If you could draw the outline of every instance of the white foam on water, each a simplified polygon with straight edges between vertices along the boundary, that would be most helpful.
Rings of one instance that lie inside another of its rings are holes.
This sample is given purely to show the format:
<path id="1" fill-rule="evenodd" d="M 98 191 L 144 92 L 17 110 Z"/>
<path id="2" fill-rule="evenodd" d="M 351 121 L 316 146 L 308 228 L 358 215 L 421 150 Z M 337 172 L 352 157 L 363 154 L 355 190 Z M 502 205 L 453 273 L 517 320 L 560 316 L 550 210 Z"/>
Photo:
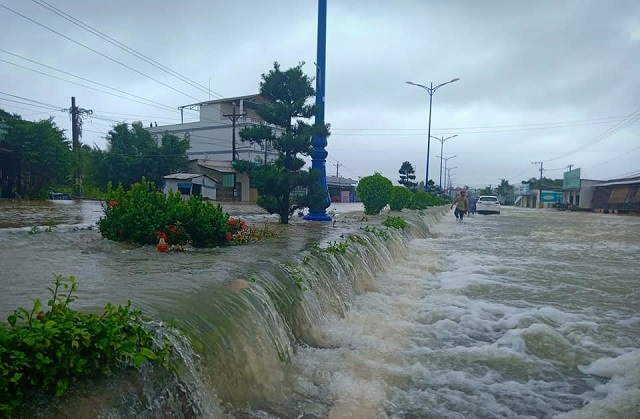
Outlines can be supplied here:
<path id="1" fill-rule="evenodd" d="M 293 361 L 296 372 L 294 392 L 324 400 L 326 417 L 341 417 L 520 418 L 622 418 L 640 400 L 638 376 L 640 336 L 637 315 L 630 315 L 629 305 L 612 303 L 618 297 L 606 288 L 589 258 L 577 252 L 589 243 L 562 243 L 570 230 L 561 221 L 540 231 L 515 231 L 527 220 L 524 216 L 511 219 L 506 215 L 498 217 L 473 217 L 461 223 L 446 219 L 431 228 L 433 238 L 411 241 L 407 256 L 379 278 L 377 290 L 356 297 L 352 308 L 344 318 L 333 319 L 321 327 L 326 348 L 300 348 Z M 558 258 L 558 248 L 569 253 L 573 263 Z M 546 248 L 539 243 L 545 240 L 557 240 Z M 624 277 L 629 266 L 622 265 L 619 277 Z M 562 275 L 569 268 L 581 271 Z M 621 286 L 611 283 L 611 291 Z M 540 266 L 547 259 L 548 267 Z"/>

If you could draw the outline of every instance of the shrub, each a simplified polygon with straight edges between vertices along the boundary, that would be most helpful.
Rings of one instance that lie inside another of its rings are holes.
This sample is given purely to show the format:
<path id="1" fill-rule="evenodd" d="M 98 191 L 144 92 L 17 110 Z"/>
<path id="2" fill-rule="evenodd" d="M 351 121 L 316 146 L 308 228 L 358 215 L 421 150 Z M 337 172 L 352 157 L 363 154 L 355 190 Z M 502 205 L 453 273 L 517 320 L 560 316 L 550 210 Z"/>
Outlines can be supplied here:
<path id="1" fill-rule="evenodd" d="M 407 224 L 405 220 L 399 217 L 393 217 L 389 216 L 384 222 L 383 220 L 383 225 L 387 227 L 398 229 L 402 230 L 402 229 L 406 228 Z"/>
<path id="2" fill-rule="evenodd" d="M 73 294 L 78 289 L 74 277 L 64 277 L 59 275 L 55 277 L 54 288 L 48 288 L 53 297 L 46 303 L 50 308 L 49 312 L 42 311 L 42 302 L 35 300 L 32 309 L 18 308 L 8 319 L 8 326 L 0 322 L 0 417 L 10 417 L 36 389 L 55 396 L 62 396 L 75 379 L 109 375 L 117 369 L 133 366 L 137 367 L 147 361 L 163 362 L 170 349 L 166 342 L 162 348 L 156 344 L 150 331 L 144 326 L 141 312 L 132 310 L 129 303 L 125 306 L 116 308 L 108 303 L 102 315 L 80 313 L 69 308 L 70 303 L 76 299 Z"/>
<path id="3" fill-rule="evenodd" d="M 211 247 L 220 246 L 226 243 L 229 215 L 223 212 L 220 205 L 215 205 L 196 196 L 192 196 L 185 202 L 178 192 L 167 195 L 157 190 L 155 183 L 143 180 L 142 182 L 133 184 L 129 191 L 124 191 L 121 184 L 115 189 L 108 185 L 107 202 L 103 205 L 104 215 L 97 223 L 102 236 L 110 240 L 128 242 L 144 245 L 156 244 L 159 237 L 164 237 L 169 245 L 183 245 L 189 243 L 196 247 Z"/>
<path id="4" fill-rule="evenodd" d="M 365 209 L 365 214 L 372 215 L 379 214 L 384 207 L 389 203 L 389 201 L 393 187 L 392 181 L 378 173 L 373 175 L 364 177 L 359 181 L 357 188 L 357 194 L 359 199 L 363 202 Z"/>
<path id="5" fill-rule="evenodd" d="M 404 208 L 408 207 L 410 203 L 412 198 L 412 194 L 411 190 L 404 186 L 395 185 L 397 186 L 393 186 L 389 202 L 390 210 L 393 211 L 400 211 Z"/>

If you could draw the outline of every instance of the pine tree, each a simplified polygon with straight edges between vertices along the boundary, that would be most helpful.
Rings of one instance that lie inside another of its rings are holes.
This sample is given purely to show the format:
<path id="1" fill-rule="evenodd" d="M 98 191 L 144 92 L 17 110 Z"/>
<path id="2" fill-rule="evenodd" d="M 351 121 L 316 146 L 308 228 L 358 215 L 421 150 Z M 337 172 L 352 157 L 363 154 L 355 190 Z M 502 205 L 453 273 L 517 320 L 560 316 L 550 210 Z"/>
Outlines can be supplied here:
<path id="1" fill-rule="evenodd" d="M 256 203 L 272 214 L 279 214 L 281 224 L 288 224 L 288 218 L 297 209 L 305 207 L 326 208 L 326 193 L 319 183 L 320 172 L 312 169 L 304 170 L 305 161 L 300 156 L 310 156 L 312 152 L 312 135 L 317 134 L 329 135 L 329 126 L 314 126 L 305 121 L 314 116 L 316 106 L 308 104 L 308 100 L 316 94 L 312 84 L 313 79 L 303 73 L 303 62 L 285 71 L 281 71 L 279 63 L 275 62 L 273 68 L 267 74 L 263 74 L 260 84 L 260 96 L 265 99 L 258 107 L 257 113 L 264 120 L 265 124 L 243 128 L 240 132 L 241 141 L 263 145 L 268 144 L 278 153 L 274 160 L 264 162 L 260 165 L 244 160 L 234 161 L 234 168 L 238 171 L 248 173 L 252 187 L 257 188 L 259 196 Z"/>

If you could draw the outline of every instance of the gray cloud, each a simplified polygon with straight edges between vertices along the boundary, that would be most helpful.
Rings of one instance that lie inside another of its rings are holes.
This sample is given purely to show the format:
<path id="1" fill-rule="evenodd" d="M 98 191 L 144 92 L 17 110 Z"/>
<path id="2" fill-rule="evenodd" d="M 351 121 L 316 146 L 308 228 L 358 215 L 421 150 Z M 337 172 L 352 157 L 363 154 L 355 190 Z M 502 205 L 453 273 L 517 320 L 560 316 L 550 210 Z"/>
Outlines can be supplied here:
<path id="1" fill-rule="evenodd" d="M 424 177 L 428 107 L 427 92 L 404 83 L 406 79 L 425 84 L 461 77 L 461 81 L 444 87 L 434 95 L 432 129 L 434 135 L 459 135 L 445 144 L 445 155 L 458 155 L 449 162 L 456 167 L 453 183 L 480 186 L 497 183 L 504 177 L 516 182 L 539 174 L 530 161 L 549 160 L 547 176 L 562 177 L 562 167 L 573 163 L 591 177 L 607 178 L 639 171 L 640 153 L 636 122 L 607 136 L 621 119 L 612 119 L 637 112 L 640 93 L 640 3 L 628 0 L 607 3 L 594 0 L 514 2 L 483 1 L 433 2 L 395 1 L 328 1 L 326 117 L 334 128 L 329 143 L 328 171 L 334 173 L 334 162 L 341 161 L 340 173 L 350 177 L 365 176 L 377 170 L 395 181 L 401 162 L 408 159 L 416 167 L 418 178 Z M 305 60 L 307 73 L 314 74 L 317 5 L 313 2 L 247 0 L 243 4 L 205 1 L 68 2 L 50 0 L 51 4 L 208 88 L 210 81 L 213 94 L 232 96 L 256 92 L 260 76 L 277 60 L 287 67 Z M 107 112 L 116 120 L 125 119 L 127 113 L 145 116 L 128 118 L 171 122 L 178 118 L 177 106 L 209 98 L 207 93 L 192 87 L 110 45 L 30 1 L 4 1 L 7 6 L 187 94 L 182 94 L 99 56 L 0 7 L 0 25 L 6 35 L 0 41 L 0 48 L 161 103 L 174 110 L 162 110 L 52 79 L 0 62 L 4 82 L 2 91 L 65 107 L 74 94 L 81 106 Z M 430 177 L 438 182 L 440 144 L 434 140 L 431 144 Z M 95 118 L 85 128 L 105 133 L 110 123 Z M 21 110 L 2 100 L 0 107 L 30 115 L 43 109 Z M 100 133 L 85 132 L 85 141 L 104 144 Z M 0 52 L 0 58 L 33 68 L 37 67 Z M 68 128 L 68 116 L 56 112 L 56 123 Z"/>

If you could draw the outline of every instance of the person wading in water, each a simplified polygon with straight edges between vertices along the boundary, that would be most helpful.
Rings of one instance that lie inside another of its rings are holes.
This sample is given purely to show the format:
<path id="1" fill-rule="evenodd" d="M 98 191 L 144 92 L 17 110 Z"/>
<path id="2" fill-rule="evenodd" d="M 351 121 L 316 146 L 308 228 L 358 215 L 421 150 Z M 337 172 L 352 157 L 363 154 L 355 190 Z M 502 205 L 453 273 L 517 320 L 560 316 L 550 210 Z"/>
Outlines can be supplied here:
<path id="1" fill-rule="evenodd" d="M 468 213 L 469 209 L 469 202 L 466 196 L 466 191 L 461 189 L 460 195 L 455 198 L 451 205 L 451 208 L 456 207 L 454 214 L 456 218 L 462 221 L 465 213 Z"/>

